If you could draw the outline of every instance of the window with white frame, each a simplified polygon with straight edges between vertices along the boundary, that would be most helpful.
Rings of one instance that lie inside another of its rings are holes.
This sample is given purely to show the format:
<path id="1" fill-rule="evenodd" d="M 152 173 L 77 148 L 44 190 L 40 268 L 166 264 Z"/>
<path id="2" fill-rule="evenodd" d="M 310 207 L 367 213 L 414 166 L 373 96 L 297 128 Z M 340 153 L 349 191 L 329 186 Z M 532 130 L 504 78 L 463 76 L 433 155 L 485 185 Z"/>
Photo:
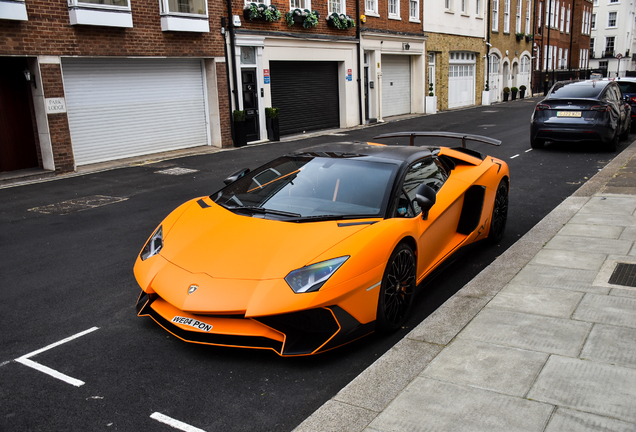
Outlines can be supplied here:
<path id="1" fill-rule="evenodd" d="M 206 0 L 162 0 L 161 3 L 162 9 L 162 13 L 167 14 L 175 14 L 208 16 L 207 2 Z"/>
<path id="2" fill-rule="evenodd" d="M 569 53 L 568 48 L 566 48 L 564 49 L 563 64 L 563 69 L 567 68 L 568 59 L 568 55 Z"/>
<path id="3" fill-rule="evenodd" d="M 608 13 L 608 23 L 607 25 L 609 28 L 616 27 L 617 23 L 617 12 L 615 11 Z"/>
<path id="4" fill-rule="evenodd" d="M 377 0 L 365 0 L 365 12 L 368 14 L 377 15 L 378 13 L 378 4 Z"/>
<path id="5" fill-rule="evenodd" d="M 568 8 L 566 18 L 566 25 L 565 30 L 566 34 L 569 34 L 570 30 L 570 24 L 571 12 L 570 5 L 568 5 Z"/>
<path id="6" fill-rule="evenodd" d="M 333 13 L 342 14 L 346 14 L 346 11 L 345 4 L 344 0 L 329 0 L 328 2 L 329 10 L 329 14 Z"/>
<path id="7" fill-rule="evenodd" d="M 531 18 L 530 14 L 531 8 L 531 0 L 527 0 L 526 3 L 526 8 L 525 29 L 525 33 L 527 34 L 531 34 L 531 27 L 530 29 L 531 23 Z"/>
<path id="8" fill-rule="evenodd" d="M 130 11 L 130 0 L 69 0 L 69 6 L 79 6 L 84 5 L 94 7 L 108 7 L 123 8 Z"/>
<path id="9" fill-rule="evenodd" d="M 605 51 L 605 55 L 608 55 L 613 56 L 614 54 L 615 41 L 615 37 L 613 36 L 608 36 L 610 37 L 606 37 Z"/>
<path id="10" fill-rule="evenodd" d="M 467 0 L 460 0 L 461 4 L 461 12 L 464 14 L 468 13 L 467 12 Z"/>
<path id="11" fill-rule="evenodd" d="M 510 0 L 504 0 L 504 33 L 509 33 L 510 31 Z"/>
<path id="12" fill-rule="evenodd" d="M 492 31 L 498 31 L 498 23 L 499 19 L 498 16 L 498 12 L 499 0 L 492 0 Z"/>
<path id="13" fill-rule="evenodd" d="M 561 10 L 560 28 L 560 32 L 562 32 L 564 31 L 565 23 L 565 5 L 562 5 Z"/>
<path id="14" fill-rule="evenodd" d="M 409 0 L 409 19 L 412 21 L 419 21 L 419 0 Z"/>
<path id="15" fill-rule="evenodd" d="M 68 0 L 69 12 L 69 16 L 71 25 L 92 25 L 131 28 L 133 27 L 131 7 L 130 0 Z"/>
<path id="16" fill-rule="evenodd" d="M 450 0 L 444 0 L 444 4 L 445 10 L 450 11 L 452 10 L 452 1 Z"/>
<path id="17" fill-rule="evenodd" d="M 538 19 L 538 23 L 537 28 L 539 32 L 541 32 L 542 20 L 542 10 L 543 2 L 540 2 L 539 5 Z M 538 70 L 538 67 L 537 68 Z"/>
<path id="18" fill-rule="evenodd" d="M 311 0 L 290 0 L 290 9 L 306 9 L 311 10 Z"/>
<path id="19" fill-rule="evenodd" d="M 609 0 L 609 3 L 612 4 L 619 3 L 619 0 Z"/>
<path id="20" fill-rule="evenodd" d="M 400 12 L 400 0 L 388 0 L 388 12 L 389 18 L 399 18 Z"/>
<path id="21" fill-rule="evenodd" d="M 559 0 L 557 0 L 556 5 L 554 19 L 553 28 L 558 28 L 559 20 L 559 8 L 560 4 Z"/>
<path id="22" fill-rule="evenodd" d="M 596 30 L 596 15 L 594 12 L 591 16 L 591 30 Z"/>
<path id="23" fill-rule="evenodd" d="M 554 25 L 555 21 L 554 19 L 555 17 L 555 8 L 554 1 L 552 0 L 550 0 L 549 7 L 549 15 L 550 13 L 549 20 L 549 27 L 554 28 L 555 24 Z"/>
<path id="24" fill-rule="evenodd" d="M 515 32 L 517 33 L 521 33 L 521 0 L 517 0 L 516 9 L 516 19 Z"/>

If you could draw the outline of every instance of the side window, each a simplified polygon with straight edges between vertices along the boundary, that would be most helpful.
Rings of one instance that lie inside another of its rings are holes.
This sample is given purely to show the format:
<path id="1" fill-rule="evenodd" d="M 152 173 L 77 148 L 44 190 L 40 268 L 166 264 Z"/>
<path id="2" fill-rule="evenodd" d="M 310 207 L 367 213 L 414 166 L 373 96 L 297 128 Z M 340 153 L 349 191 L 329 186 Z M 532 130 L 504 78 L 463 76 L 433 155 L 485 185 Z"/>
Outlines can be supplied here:
<path id="1" fill-rule="evenodd" d="M 396 206 L 395 217 L 413 217 L 422 211 L 415 200 L 417 188 L 423 183 L 429 185 L 436 193 L 442 187 L 448 176 L 443 168 L 441 168 L 436 159 L 430 158 L 426 158 L 416 162 L 410 166 L 406 174 L 402 187 L 402 191 L 398 197 L 398 202 Z"/>

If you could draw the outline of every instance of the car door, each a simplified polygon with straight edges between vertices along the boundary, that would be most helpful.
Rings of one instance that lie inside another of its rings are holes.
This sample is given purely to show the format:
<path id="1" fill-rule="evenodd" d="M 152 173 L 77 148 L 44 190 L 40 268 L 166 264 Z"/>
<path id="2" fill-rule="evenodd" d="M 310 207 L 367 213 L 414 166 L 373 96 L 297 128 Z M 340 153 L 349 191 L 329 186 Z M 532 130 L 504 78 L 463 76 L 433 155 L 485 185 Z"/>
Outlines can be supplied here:
<path id="1" fill-rule="evenodd" d="M 450 252 L 464 239 L 456 231 L 461 212 L 461 194 L 456 194 L 456 188 L 442 188 L 448 181 L 448 174 L 441 164 L 433 157 L 427 157 L 412 163 L 407 170 L 394 206 L 394 217 L 413 218 L 418 246 L 417 254 L 418 282 L 436 266 Z M 421 217 L 422 211 L 416 201 L 416 190 L 422 183 L 426 184 L 437 193 L 437 202 L 431 209 L 426 220 Z"/>

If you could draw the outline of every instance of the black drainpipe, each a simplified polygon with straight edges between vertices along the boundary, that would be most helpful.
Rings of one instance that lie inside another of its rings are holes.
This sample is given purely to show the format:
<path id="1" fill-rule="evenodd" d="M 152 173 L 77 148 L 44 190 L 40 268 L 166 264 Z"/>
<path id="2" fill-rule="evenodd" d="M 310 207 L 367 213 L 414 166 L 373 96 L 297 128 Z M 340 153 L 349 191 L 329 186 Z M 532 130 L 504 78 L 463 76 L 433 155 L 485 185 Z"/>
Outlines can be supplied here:
<path id="1" fill-rule="evenodd" d="M 487 20 L 487 39 L 486 48 L 487 46 L 486 61 L 487 66 L 486 69 L 486 81 L 490 92 L 490 86 L 489 82 L 490 74 L 489 55 L 491 44 L 490 45 L 491 25 L 491 0 L 489 0 L 487 5 L 488 11 L 487 10 L 488 15 Z"/>
<path id="2" fill-rule="evenodd" d="M 232 71 L 232 76 L 234 88 L 232 91 L 233 95 L 234 95 L 235 109 L 239 109 L 239 104 L 237 84 L 236 58 L 235 43 L 235 37 L 233 20 L 232 3 L 231 5 L 232 0 L 227 0 L 228 18 L 229 21 L 228 24 L 230 36 L 231 67 Z"/>
<path id="3" fill-rule="evenodd" d="M 221 22 L 222 32 L 224 43 L 224 54 L 226 66 L 226 76 L 228 92 L 231 88 L 231 85 L 229 73 L 229 68 L 227 47 L 226 32 L 226 25 L 227 25 L 225 17 L 221 17 Z M 232 110 L 231 101 L 228 105 L 228 110 L 231 133 L 232 140 L 234 141 L 234 133 L 233 114 Z"/>
<path id="4" fill-rule="evenodd" d="M 362 103 L 361 82 L 361 62 L 360 58 L 361 54 L 361 23 L 360 16 L 359 1 L 356 1 L 356 17 L 357 27 L 356 31 L 357 45 L 357 82 L 358 94 L 359 116 L 359 124 L 362 125 L 364 124 L 363 111 Z"/>

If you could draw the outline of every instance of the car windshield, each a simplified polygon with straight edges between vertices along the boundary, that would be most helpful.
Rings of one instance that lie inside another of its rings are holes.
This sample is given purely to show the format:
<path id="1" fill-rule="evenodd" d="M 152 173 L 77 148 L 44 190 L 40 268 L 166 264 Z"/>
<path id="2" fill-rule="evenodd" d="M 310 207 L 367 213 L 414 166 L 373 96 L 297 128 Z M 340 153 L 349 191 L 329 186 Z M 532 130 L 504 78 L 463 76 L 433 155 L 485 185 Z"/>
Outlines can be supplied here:
<path id="1" fill-rule="evenodd" d="M 618 81 L 618 84 L 623 94 L 632 94 L 636 93 L 636 82 Z"/>
<path id="2" fill-rule="evenodd" d="M 595 81 L 588 82 L 584 82 L 570 83 L 566 82 L 560 83 L 556 83 L 552 89 L 549 96 L 551 98 L 597 98 L 606 85 Z"/>
<path id="3" fill-rule="evenodd" d="M 356 155 L 330 154 L 321 153 L 281 157 L 253 171 L 211 196 L 216 203 L 232 211 L 254 216 L 297 221 L 336 219 L 360 217 L 379 217 L 383 215 L 390 189 L 398 167 L 396 164 L 355 159 Z"/>

